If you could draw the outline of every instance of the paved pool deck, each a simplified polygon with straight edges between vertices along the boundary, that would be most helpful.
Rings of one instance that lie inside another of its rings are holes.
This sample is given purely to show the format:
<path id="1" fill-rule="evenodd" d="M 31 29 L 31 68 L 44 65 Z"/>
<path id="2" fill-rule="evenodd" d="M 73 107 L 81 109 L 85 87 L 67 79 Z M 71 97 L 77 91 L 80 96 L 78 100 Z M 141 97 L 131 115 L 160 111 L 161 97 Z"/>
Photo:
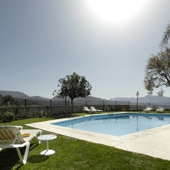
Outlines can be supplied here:
<path id="1" fill-rule="evenodd" d="M 170 125 L 167 125 L 147 130 L 122 136 L 116 136 L 108 135 L 97 133 L 90 132 L 81 130 L 73 129 L 65 127 L 53 125 L 52 123 L 66 120 L 70 120 L 70 118 L 65 118 L 63 119 L 59 119 L 29 124 L 26 125 L 28 126 L 36 128 L 41 129 L 50 133 L 54 133 L 79 139 L 99 144 L 101 144 L 113 147 L 120 149 L 129 151 L 143 154 L 158 158 L 164 159 L 166 160 L 170 160 Z"/>

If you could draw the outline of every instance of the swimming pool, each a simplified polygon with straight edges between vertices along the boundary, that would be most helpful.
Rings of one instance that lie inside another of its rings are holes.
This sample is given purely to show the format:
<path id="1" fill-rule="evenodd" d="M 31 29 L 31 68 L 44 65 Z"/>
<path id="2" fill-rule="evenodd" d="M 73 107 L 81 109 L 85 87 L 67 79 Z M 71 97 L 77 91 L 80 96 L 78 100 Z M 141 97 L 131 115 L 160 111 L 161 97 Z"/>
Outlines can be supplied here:
<path id="1" fill-rule="evenodd" d="M 126 135 L 118 136 L 111 135 L 100 133 L 91 132 L 86 130 L 74 129 L 69 127 L 57 125 L 54 125 L 58 122 L 64 122 L 67 120 L 77 120 L 77 118 L 61 118 L 63 119 L 58 119 L 41 122 L 37 122 L 29 124 L 25 124 L 30 127 L 43 130 L 52 133 L 80 140 L 84 140 L 88 142 L 93 142 L 93 143 L 105 145 L 137 153 L 140 153 L 158 158 L 169 160 L 170 160 L 170 144 L 169 146 L 170 140 L 170 124 L 163 125 L 159 125 L 159 127 L 157 127 L 145 130 L 140 131 L 141 126 L 138 126 L 140 130 L 135 133 L 131 133 Z M 161 121 L 163 122 L 168 121 L 169 124 L 169 122 L 170 114 L 145 114 L 147 113 L 142 114 L 138 112 L 132 114 L 132 116 L 136 114 L 140 117 L 140 114 L 144 116 L 148 116 L 146 120 L 151 121 L 156 119 L 160 119 L 160 123 Z M 107 115 L 120 115 L 120 114 L 124 115 L 130 112 L 117 112 L 113 114 L 105 114 Z M 86 119 L 86 117 L 90 118 L 88 117 L 99 116 L 97 115 L 90 115 L 86 116 L 82 116 L 81 118 Z M 60 137 L 59 135 L 58 138 Z"/>
<path id="2" fill-rule="evenodd" d="M 70 119 L 70 120 L 52 123 L 54 125 L 61 126 L 69 128 L 83 130 L 92 132 L 105 134 L 109 135 L 120 136 L 129 134 L 158 127 L 165 125 L 170 124 L 170 116 L 168 115 L 157 114 L 131 113 L 109 114 L 111 113 L 107 114 L 93 115 L 83 117 Z"/>

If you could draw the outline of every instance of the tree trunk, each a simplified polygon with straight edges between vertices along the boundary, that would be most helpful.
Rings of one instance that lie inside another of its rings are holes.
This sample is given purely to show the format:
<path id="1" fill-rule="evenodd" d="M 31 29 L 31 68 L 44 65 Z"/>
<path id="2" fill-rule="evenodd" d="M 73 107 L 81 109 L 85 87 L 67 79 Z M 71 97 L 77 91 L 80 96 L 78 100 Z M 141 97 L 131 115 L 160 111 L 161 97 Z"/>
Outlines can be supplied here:
<path id="1" fill-rule="evenodd" d="M 73 113 L 73 99 L 71 99 L 72 113 Z"/>
<path id="2" fill-rule="evenodd" d="M 66 105 L 66 96 L 65 98 L 65 107 Z"/>

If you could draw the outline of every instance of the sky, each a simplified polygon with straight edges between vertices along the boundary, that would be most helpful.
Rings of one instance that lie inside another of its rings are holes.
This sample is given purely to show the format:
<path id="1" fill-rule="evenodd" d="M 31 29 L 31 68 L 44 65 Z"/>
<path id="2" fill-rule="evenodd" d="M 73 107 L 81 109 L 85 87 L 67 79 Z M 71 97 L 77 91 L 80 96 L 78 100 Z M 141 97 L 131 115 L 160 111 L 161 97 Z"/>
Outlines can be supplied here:
<path id="1" fill-rule="evenodd" d="M 145 69 L 147 61 L 152 54 L 156 55 L 160 50 L 160 43 L 167 24 L 170 23 L 170 0 L 143 0 L 137 2 L 133 0 L 77 0 L 14 0 L 0 0 L 0 76 L 1 80 L 0 85 L 0 90 L 19 91 L 31 96 L 39 96 L 51 98 L 54 90 L 58 89 L 58 80 L 75 72 L 81 76 L 85 76 L 88 81 L 92 85 L 91 96 L 107 99 L 118 97 L 136 97 L 136 92 L 139 91 L 139 97 L 143 97 L 147 95 L 143 82 L 145 74 Z M 170 97 L 170 88 L 162 88 L 165 91 L 164 96 Z M 158 89 L 156 89 L 152 95 L 157 95 Z"/>

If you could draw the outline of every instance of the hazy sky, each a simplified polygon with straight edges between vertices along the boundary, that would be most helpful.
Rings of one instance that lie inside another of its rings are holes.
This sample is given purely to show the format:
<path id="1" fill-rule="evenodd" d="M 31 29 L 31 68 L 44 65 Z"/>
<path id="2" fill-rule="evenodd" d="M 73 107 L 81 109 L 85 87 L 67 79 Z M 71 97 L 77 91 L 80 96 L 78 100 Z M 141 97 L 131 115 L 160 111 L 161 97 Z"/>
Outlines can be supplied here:
<path id="1" fill-rule="evenodd" d="M 30 96 L 39 96 L 51 98 L 53 90 L 57 89 L 58 80 L 75 72 L 82 76 L 85 76 L 92 86 L 91 96 L 107 99 L 117 97 L 136 97 L 136 92 L 139 91 L 141 97 L 147 95 L 143 82 L 145 74 L 145 68 L 147 61 L 151 54 L 157 54 L 160 50 L 159 45 L 167 24 L 170 23 L 170 0 L 145 0 L 139 7 L 140 0 L 137 4 L 134 0 L 119 1 L 123 4 L 117 4 L 115 0 L 103 0 L 104 4 L 102 2 L 89 0 L 0 0 L 0 79 L 0 90 L 20 91 L 25 93 Z M 164 96 L 170 96 L 170 88 L 164 88 L 165 92 Z M 156 95 L 158 91 L 155 90 Z M 125 4 L 126 1 L 130 2 Z"/>

